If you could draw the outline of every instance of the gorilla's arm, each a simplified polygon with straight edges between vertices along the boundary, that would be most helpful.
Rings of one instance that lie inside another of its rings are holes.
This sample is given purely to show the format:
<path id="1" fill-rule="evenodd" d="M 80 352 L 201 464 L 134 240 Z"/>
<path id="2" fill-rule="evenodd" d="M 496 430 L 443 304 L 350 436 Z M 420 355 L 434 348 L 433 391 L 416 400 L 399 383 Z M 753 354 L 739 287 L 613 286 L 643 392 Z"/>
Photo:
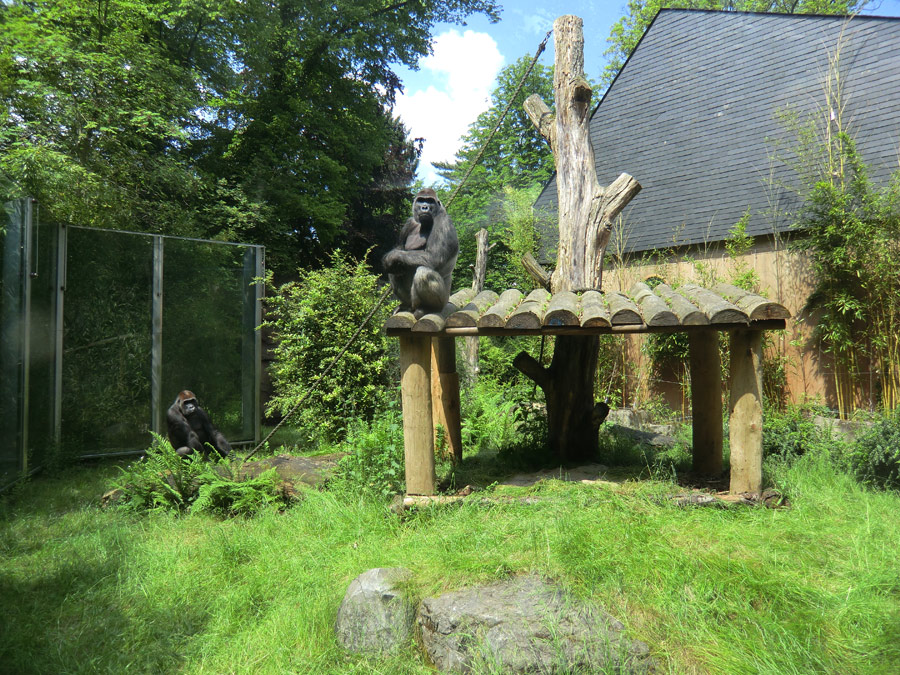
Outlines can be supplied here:
<path id="1" fill-rule="evenodd" d="M 402 249 L 411 231 L 419 225 L 411 218 L 401 231 L 399 246 L 388 253 L 384 259 L 385 270 L 391 273 L 400 273 L 405 269 L 423 266 L 433 269 L 443 275 L 453 270 L 458 252 L 458 240 L 456 232 L 445 212 L 436 217 L 427 238 L 425 249 L 413 250 L 406 250 Z"/>
<path id="2" fill-rule="evenodd" d="M 176 450 L 183 447 L 188 447 L 194 450 L 199 450 L 202 445 L 197 435 L 191 427 L 189 422 L 176 406 L 171 406 L 167 412 L 167 423 L 168 437 L 171 444 Z"/>
<path id="3" fill-rule="evenodd" d="M 200 414 L 205 435 L 209 442 L 220 455 L 227 455 L 231 450 L 231 446 L 221 432 L 215 428 L 206 412 L 201 408 L 194 414 Z"/>

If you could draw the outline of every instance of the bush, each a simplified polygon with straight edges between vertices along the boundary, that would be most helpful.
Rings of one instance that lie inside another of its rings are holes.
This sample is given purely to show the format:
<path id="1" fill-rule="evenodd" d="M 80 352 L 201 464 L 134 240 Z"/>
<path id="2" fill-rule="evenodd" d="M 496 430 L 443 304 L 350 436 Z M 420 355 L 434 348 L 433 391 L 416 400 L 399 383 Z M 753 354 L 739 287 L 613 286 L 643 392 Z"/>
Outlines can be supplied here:
<path id="1" fill-rule="evenodd" d="M 268 318 L 264 325 L 270 328 L 276 344 L 273 364 L 269 367 L 275 393 L 267 406 L 267 413 L 287 414 L 316 384 L 320 375 L 338 354 L 375 305 L 377 297 L 377 277 L 369 272 L 363 261 L 352 261 L 338 250 L 332 254 L 329 267 L 318 270 L 300 270 L 300 280 L 273 287 L 269 276 Z M 389 356 L 390 345 L 382 327 L 389 313 L 389 303 L 384 303 L 330 372 L 327 381 L 313 395 L 308 397 L 292 419 L 311 442 L 333 442 L 342 440 L 347 432 L 345 420 L 349 418 L 371 419 L 393 393 L 390 365 L 396 360 Z"/>
<path id="2" fill-rule="evenodd" d="M 358 421 L 351 426 L 346 439 L 339 449 L 349 452 L 338 464 L 333 485 L 335 489 L 364 493 L 375 497 L 390 497 L 405 491 L 404 447 L 402 417 L 397 405 L 392 403 L 385 412 L 370 423 Z"/>
<path id="3" fill-rule="evenodd" d="M 900 489 L 900 408 L 879 420 L 865 433 L 851 449 L 849 457 L 851 467 L 859 479 L 868 484 L 883 488 L 892 489 Z"/>
<path id="4" fill-rule="evenodd" d="M 765 420 L 763 428 L 763 451 L 764 457 L 777 457 L 784 460 L 788 460 L 801 456 L 820 441 L 823 433 L 813 422 L 809 409 L 803 406 L 788 406 L 784 412 L 771 409 L 766 411 Z"/>
<path id="5" fill-rule="evenodd" d="M 207 512 L 228 516 L 253 514 L 272 505 L 286 506 L 290 499 L 283 491 L 274 468 L 256 477 L 236 478 L 227 462 L 218 458 L 207 461 L 197 452 L 183 459 L 165 438 L 154 434 L 154 442 L 143 458 L 122 470 L 122 475 L 113 485 L 123 493 L 116 503 L 122 509 L 136 512 L 167 510 L 196 513 Z"/>

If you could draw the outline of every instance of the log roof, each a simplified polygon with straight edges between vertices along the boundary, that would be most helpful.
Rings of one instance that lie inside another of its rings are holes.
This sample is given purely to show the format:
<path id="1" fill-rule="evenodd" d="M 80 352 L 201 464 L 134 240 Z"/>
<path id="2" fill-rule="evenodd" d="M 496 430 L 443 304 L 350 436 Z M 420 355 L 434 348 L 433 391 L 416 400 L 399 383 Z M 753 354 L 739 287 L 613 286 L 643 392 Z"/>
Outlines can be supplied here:
<path id="1" fill-rule="evenodd" d="M 477 294 L 471 288 L 455 292 L 442 312 L 429 314 L 417 319 L 409 312 L 397 312 L 387 320 L 385 327 L 389 335 L 398 335 L 410 332 L 455 335 L 595 334 L 608 333 L 675 332 L 694 330 L 729 330 L 735 328 L 781 329 L 790 314 L 784 306 L 761 296 L 727 284 L 719 284 L 709 289 L 693 284 L 686 284 L 675 289 L 663 283 L 652 288 L 640 281 L 627 292 L 586 290 L 582 292 L 563 291 L 552 295 L 544 289 L 537 289 L 526 295 L 516 288 L 499 293 L 487 290 Z"/>

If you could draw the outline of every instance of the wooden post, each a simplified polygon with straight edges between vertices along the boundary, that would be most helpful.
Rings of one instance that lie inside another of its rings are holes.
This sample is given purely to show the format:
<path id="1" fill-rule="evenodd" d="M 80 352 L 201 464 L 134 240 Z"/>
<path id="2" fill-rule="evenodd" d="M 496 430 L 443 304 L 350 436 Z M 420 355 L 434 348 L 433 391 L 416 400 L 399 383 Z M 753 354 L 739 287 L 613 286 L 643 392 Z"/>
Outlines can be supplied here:
<path id="1" fill-rule="evenodd" d="M 436 447 L 437 427 L 438 423 L 443 427 L 447 455 L 454 464 L 458 464 L 462 459 L 459 380 L 456 368 L 455 339 L 451 337 L 437 337 L 432 339 L 431 396 Z"/>
<path id="2" fill-rule="evenodd" d="M 689 351 L 691 386 L 692 428 L 693 447 L 692 452 L 692 467 L 695 474 L 717 476 L 721 474 L 723 467 L 723 433 L 720 360 L 718 346 L 718 332 L 713 330 L 705 330 L 689 333 Z"/>
<path id="3" fill-rule="evenodd" d="M 433 439 L 433 424 L 431 398 L 431 338 L 426 335 L 409 334 L 400 336 L 401 398 L 402 404 L 405 458 L 406 493 L 414 495 L 432 495 L 435 491 L 435 467 Z"/>
<path id="4" fill-rule="evenodd" d="M 744 492 L 760 493 L 762 485 L 762 368 L 761 331 L 739 329 L 732 332 L 730 342 L 731 377 L 730 398 L 730 461 L 731 465 L 730 492 L 734 494 Z"/>

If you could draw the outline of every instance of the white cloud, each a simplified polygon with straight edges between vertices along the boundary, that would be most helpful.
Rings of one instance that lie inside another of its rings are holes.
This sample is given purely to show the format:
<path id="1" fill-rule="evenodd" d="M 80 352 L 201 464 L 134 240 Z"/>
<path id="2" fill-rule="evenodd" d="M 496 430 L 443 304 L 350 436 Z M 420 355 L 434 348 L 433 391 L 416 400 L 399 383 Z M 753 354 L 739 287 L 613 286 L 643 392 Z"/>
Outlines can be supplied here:
<path id="1" fill-rule="evenodd" d="M 493 38 L 487 34 L 468 30 L 461 34 L 455 30 L 450 30 L 434 38 L 432 54 L 421 61 L 422 70 L 431 72 L 430 85 L 399 96 L 394 111 L 403 119 L 413 138 L 422 137 L 425 141 L 419 167 L 419 175 L 427 184 L 440 180 L 430 162 L 452 160 L 460 146 L 460 139 L 481 112 L 490 106 L 490 94 L 495 85 L 496 76 L 504 64 L 504 58 Z"/>

